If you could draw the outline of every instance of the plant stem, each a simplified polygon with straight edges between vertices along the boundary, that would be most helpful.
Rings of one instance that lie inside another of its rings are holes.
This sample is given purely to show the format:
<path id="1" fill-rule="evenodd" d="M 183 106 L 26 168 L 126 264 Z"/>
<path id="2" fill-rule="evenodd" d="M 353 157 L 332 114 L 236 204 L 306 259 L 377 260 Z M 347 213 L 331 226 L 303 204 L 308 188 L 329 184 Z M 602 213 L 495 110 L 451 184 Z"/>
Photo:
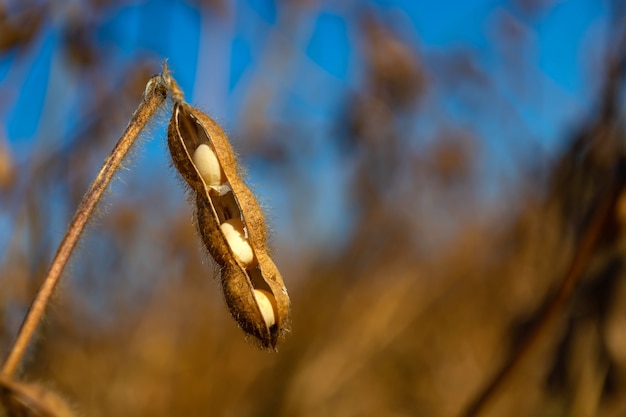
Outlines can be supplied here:
<path id="1" fill-rule="evenodd" d="M 624 188 L 622 183 L 619 179 L 611 185 L 605 196 L 596 209 L 593 218 L 582 239 L 556 293 L 538 322 L 522 342 L 515 353 L 509 358 L 464 411 L 462 417 L 476 417 L 485 409 L 487 404 L 502 385 L 505 380 L 519 365 L 526 355 L 537 343 L 545 332 L 557 317 L 560 312 L 571 298 L 577 285 L 590 261 L 598 243 L 609 222 L 618 197 Z"/>
<path id="2" fill-rule="evenodd" d="M 170 83 L 170 78 L 164 65 L 163 75 L 154 76 L 147 84 L 143 99 L 114 149 L 104 163 L 99 173 L 86 193 L 71 222 L 67 229 L 48 272 L 21 326 L 14 343 L 3 365 L 0 375 L 9 378 L 14 374 L 43 315 L 50 298 L 71 255 L 89 219 L 111 179 L 129 150 L 147 123 L 166 99 Z"/>
<path id="3" fill-rule="evenodd" d="M 489 402 L 507 378 L 519 365 L 525 357 L 536 345 L 552 323 L 556 320 L 559 312 L 563 310 L 574 294 L 577 285 L 591 261 L 596 249 L 614 214 L 618 198 L 626 189 L 623 157 L 617 153 L 621 146 L 615 146 L 616 153 L 612 154 L 614 167 L 613 174 L 607 182 L 607 185 L 578 244 L 571 262 L 554 296 L 549 303 L 536 324 L 530 331 L 514 353 L 508 359 L 466 408 L 462 415 L 464 417 L 477 417 L 486 407 Z M 626 42 L 626 27 L 616 28 L 615 33 L 621 33 L 615 47 L 616 55 L 609 58 L 607 77 L 604 88 L 599 117 L 592 130 L 598 136 L 584 139 L 597 142 L 607 142 L 619 140 L 615 137 L 610 137 L 608 132 L 618 124 L 620 119 L 620 93 L 623 87 L 626 70 L 626 53 L 623 53 Z"/>

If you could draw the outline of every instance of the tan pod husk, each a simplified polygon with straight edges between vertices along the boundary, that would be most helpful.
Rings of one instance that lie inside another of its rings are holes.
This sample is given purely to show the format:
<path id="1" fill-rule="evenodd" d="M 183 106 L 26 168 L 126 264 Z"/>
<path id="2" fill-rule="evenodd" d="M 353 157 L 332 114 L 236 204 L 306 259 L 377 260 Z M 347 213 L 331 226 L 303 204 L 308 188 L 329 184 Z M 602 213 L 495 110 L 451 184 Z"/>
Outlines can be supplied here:
<path id="1" fill-rule="evenodd" d="M 222 289 L 231 314 L 245 332 L 255 337 L 264 348 L 274 348 L 279 340 L 287 331 L 289 319 L 289 298 L 280 273 L 268 254 L 266 225 L 261 208 L 253 194 L 240 178 L 234 153 L 225 133 L 213 119 L 182 101 L 175 101 L 172 116 L 168 130 L 168 146 L 175 166 L 195 194 L 197 222 L 198 229 L 206 249 L 220 267 Z M 222 183 L 219 187 L 207 185 L 193 162 L 194 152 L 203 143 L 211 148 L 220 166 Z M 239 248 L 232 249 L 220 226 L 226 222 L 243 225 L 243 237 L 253 250 L 252 259 L 245 255 L 246 263 L 240 260 Z M 272 304 L 275 308 L 274 325 L 268 326 L 254 294 L 255 289 L 264 291 L 274 298 Z"/>

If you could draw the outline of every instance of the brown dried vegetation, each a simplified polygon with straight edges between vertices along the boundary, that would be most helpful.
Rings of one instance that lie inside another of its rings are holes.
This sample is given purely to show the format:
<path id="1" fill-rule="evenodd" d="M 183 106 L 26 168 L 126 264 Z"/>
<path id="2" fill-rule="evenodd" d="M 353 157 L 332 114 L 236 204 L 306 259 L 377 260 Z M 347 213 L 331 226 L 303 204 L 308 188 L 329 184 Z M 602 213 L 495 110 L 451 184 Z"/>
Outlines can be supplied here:
<path id="1" fill-rule="evenodd" d="M 133 166 L 123 173 L 78 248 L 16 379 L 0 381 L 7 414 L 31 413 L 57 407 L 50 415 L 121 416 L 221 415 L 324 416 L 616 416 L 626 414 L 626 281 L 624 277 L 626 207 L 623 110 L 621 106 L 626 45 L 618 38 L 611 46 L 596 106 L 564 142 L 556 162 L 525 158 L 522 150 L 514 191 L 500 190 L 499 200 L 480 201 L 484 142 L 470 126 L 456 125 L 435 112 L 437 89 L 465 91 L 470 105 L 494 110 L 471 90 L 486 91 L 493 87 L 467 51 L 453 51 L 430 65 L 449 68 L 435 75 L 416 51 L 379 15 L 362 11 L 353 15 L 366 65 L 360 87 L 342 95 L 342 109 L 325 145 L 334 149 L 342 166 L 335 171 L 345 176 L 345 226 L 332 244 L 323 246 L 309 236 L 312 208 L 322 203 L 307 170 L 314 135 L 301 119 L 286 125 L 266 117 L 269 102 L 279 107 L 286 94 L 255 82 L 234 139 L 243 160 L 268 162 L 264 172 L 274 187 L 286 190 L 290 227 L 277 230 L 273 238 L 276 262 L 289 288 L 292 305 L 292 331 L 276 354 L 262 351 L 245 342 L 233 324 L 191 222 L 192 212 L 171 168 L 151 165 L 138 148 Z M 51 261 L 60 236 L 99 166 L 130 117 L 158 59 L 139 60 L 124 73 L 124 86 L 113 85 L 96 63 L 106 61 L 106 51 L 91 43 L 89 22 L 72 22 L 67 31 L 67 63 L 91 90 L 90 102 L 81 108 L 81 124 L 56 148 L 45 143 L 61 143 L 57 130 L 44 126 L 47 133 L 28 157 L 19 156 L 0 137 L 0 192 L 0 210 L 11 219 L 11 235 L 0 259 L 0 350 L 4 357 Z M 38 4 L 0 15 L 0 49 L 27 49 L 45 17 Z M 432 142 L 415 150 L 411 121 L 433 113 L 442 118 Z M 316 5 L 277 3 L 293 21 L 276 23 L 286 34 Z M 278 37 L 266 47 L 285 67 L 299 56 Z M 197 5 L 221 15 L 230 13 L 225 2 L 207 1 Z M 538 1 L 519 2 L 534 13 L 547 6 Z M 98 11 L 114 5 L 96 1 L 84 3 Z"/>

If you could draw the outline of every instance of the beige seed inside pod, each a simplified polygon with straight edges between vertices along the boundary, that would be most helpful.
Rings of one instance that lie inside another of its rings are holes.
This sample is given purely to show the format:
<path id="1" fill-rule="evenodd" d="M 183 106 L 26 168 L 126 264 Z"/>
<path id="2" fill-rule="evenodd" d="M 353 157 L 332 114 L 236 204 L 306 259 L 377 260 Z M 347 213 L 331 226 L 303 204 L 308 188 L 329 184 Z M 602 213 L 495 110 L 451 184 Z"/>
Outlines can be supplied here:
<path id="1" fill-rule="evenodd" d="M 254 289 L 254 295 L 265 322 L 268 328 L 272 327 L 276 322 L 276 308 L 274 296 L 270 292 L 263 290 L 258 289 Z"/>
<path id="2" fill-rule="evenodd" d="M 192 160 L 208 187 L 217 188 L 225 182 L 219 162 L 211 147 L 206 144 L 200 144 L 194 152 Z"/>
<path id="3" fill-rule="evenodd" d="M 239 260 L 245 265 L 249 265 L 254 259 L 254 255 L 251 246 L 244 236 L 244 227 L 243 222 L 239 219 L 233 218 L 226 221 L 219 226 L 226 239 L 232 251 Z"/>

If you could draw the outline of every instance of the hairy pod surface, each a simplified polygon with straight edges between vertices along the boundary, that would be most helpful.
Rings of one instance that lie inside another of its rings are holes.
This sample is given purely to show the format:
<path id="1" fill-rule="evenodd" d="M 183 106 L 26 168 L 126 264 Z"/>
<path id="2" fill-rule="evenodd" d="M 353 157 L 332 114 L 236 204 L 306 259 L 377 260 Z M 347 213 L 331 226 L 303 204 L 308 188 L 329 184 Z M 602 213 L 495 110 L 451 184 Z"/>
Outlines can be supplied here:
<path id="1" fill-rule="evenodd" d="M 256 337 L 263 347 L 274 348 L 280 337 L 286 332 L 289 318 L 289 298 L 280 273 L 268 254 L 266 225 L 261 208 L 253 194 L 240 178 L 234 153 L 225 133 L 213 119 L 182 101 L 175 100 L 171 119 L 168 130 L 168 144 L 174 165 L 195 194 L 197 223 L 199 232 L 206 249 L 220 267 L 222 289 L 231 314 L 245 332 Z"/>

